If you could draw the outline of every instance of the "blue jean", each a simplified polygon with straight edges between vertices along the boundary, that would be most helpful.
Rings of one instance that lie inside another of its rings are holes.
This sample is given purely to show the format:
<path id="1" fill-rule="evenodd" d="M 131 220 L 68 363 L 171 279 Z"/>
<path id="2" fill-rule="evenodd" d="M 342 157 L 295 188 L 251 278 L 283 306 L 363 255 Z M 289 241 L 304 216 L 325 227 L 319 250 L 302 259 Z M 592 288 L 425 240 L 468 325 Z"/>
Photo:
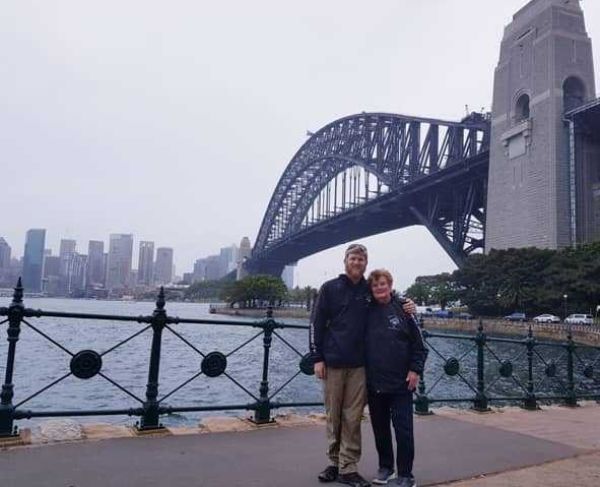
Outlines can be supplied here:
<path id="1" fill-rule="evenodd" d="M 377 393 L 368 391 L 368 402 L 372 426 L 379 459 L 379 468 L 394 469 L 394 455 L 391 432 L 391 424 L 394 429 L 397 447 L 397 470 L 398 476 L 411 478 L 414 458 L 414 442 L 412 394 L 408 393 L 391 394 L 387 393 Z"/>

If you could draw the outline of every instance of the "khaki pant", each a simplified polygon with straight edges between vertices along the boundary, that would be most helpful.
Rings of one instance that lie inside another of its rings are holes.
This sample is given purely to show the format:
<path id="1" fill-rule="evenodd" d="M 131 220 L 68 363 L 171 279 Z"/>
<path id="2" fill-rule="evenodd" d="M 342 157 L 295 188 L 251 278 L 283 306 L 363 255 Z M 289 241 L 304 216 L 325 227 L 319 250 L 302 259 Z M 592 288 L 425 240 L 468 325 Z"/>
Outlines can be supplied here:
<path id="1" fill-rule="evenodd" d="M 357 465 L 361 455 L 361 420 L 366 401 L 366 380 L 364 367 L 352 368 L 333 368 L 327 367 L 324 383 L 324 399 L 327 418 L 326 417 L 328 445 L 327 454 L 332 465 L 339 467 L 340 473 L 345 474 L 357 471 Z"/>

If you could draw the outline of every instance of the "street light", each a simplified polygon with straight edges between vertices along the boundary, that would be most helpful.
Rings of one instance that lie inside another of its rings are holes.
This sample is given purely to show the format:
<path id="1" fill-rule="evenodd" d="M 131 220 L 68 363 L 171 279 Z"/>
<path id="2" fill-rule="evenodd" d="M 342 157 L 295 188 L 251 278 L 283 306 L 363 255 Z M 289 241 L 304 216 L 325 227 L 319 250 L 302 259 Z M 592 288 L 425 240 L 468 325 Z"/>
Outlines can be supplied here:
<path id="1" fill-rule="evenodd" d="M 566 294 L 563 295 L 564 305 L 564 315 L 565 319 L 566 319 L 568 315 L 567 309 L 567 301 L 568 295 Z"/>

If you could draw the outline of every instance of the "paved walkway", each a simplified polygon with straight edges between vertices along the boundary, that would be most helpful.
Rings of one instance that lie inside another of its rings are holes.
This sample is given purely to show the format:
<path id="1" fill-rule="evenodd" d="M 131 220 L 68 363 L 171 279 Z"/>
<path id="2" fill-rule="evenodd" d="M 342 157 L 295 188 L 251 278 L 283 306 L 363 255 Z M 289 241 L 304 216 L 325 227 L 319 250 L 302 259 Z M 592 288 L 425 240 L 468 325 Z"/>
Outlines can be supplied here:
<path id="1" fill-rule="evenodd" d="M 174 436 L 156 437 L 129 437 L 6 449 L 0 452 L 0 478 L 2 487 L 28 487 L 165 486 L 173 487 L 194 486 L 318 486 L 315 475 L 324 465 L 324 425 L 313 423 L 292 427 L 272 427 L 246 431 L 199 434 L 179 429 Z M 571 485 L 583 487 L 600 485 L 600 405 L 588 405 L 575 409 L 553 407 L 537 412 L 508 409 L 488 414 L 443 410 L 432 416 L 416 418 L 417 457 L 415 471 L 420 485 L 450 485 L 458 487 L 558 486 Z M 364 422 L 364 453 L 360 468 L 363 474 L 371 478 L 377 467 L 370 425 Z"/>

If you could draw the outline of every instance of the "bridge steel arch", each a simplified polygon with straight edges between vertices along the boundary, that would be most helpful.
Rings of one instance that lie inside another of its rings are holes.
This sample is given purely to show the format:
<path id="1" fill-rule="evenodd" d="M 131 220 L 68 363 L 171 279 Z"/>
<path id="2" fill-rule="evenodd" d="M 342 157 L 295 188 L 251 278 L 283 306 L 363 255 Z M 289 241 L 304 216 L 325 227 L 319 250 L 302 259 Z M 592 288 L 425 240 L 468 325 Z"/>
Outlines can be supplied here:
<path id="1" fill-rule="evenodd" d="M 485 204 L 490 126 L 488 118 L 475 113 L 460 122 L 447 121 L 382 113 L 363 113 L 342 118 L 327 125 L 311 136 L 293 157 L 279 180 L 263 218 L 251 257 L 245 265 L 249 272 L 279 275 L 285 265 L 322 250 L 354 239 L 416 224 L 425 225 L 454 261 L 460 265 L 468 254 L 484 246 Z"/>

